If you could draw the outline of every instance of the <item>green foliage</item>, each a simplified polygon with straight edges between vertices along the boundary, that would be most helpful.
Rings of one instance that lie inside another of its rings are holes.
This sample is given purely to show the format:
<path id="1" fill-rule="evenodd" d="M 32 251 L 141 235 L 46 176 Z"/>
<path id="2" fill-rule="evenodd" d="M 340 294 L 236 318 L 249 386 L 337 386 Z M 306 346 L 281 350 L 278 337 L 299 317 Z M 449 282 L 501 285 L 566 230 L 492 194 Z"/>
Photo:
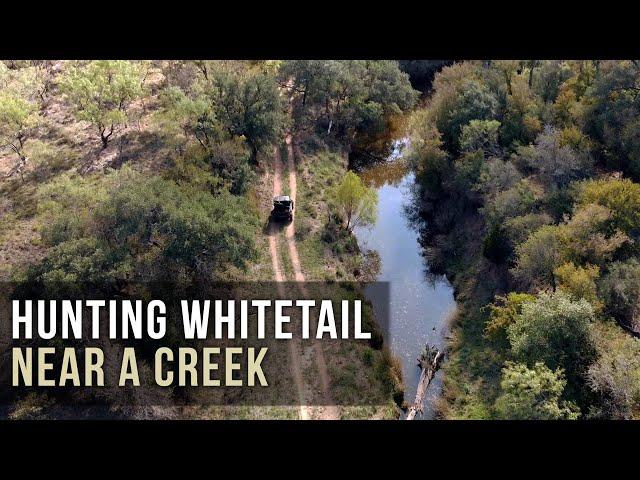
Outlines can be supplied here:
<path id="1" fill-rule="evenodd" d="M 283 134 L 287 122 L 284 102 L 281 97 L 271 68 L 258 68 L 250 62 L 227 62 L 199 61 L 186 63 L 179 69 L 190 81 L 182 80 L 164 90 L 160 96 L 162 110 L 156 117 L 159 123 L 168 132 L 184 137 L 187 143 L 186 149 L 180 144 L 181 156 L 175 160 L 177 169 L 171 177 L 182 183 L 189 182 L 200 185 L 215 193 L 224 187 L 234 194 L 244 194 L 255 176 L 250 163 L 255 163 L 259 152 L 274 144 Z"/>
<path id="2" fill-rule="evenodd" d="M 34 139 L 29 141 L 25 148 L 25 152 L 33 169 L 32 175 L 36 181 L 43 182 L 62 172 L 70 169 L 75 163 L 79 156 L 78 152 L 73 148 L 67 145 L 59 145 L 37 139 Z"/>
<path id="3" fill-rule="evenodd" d="M 551 370 L 540 362 L 536 362 L 532 369 L 523 364 L 507 362 L 502 372 L 501 388 L 502 392 L 496 401 L 495 408 L 498 418 L 505 419 L 528 420 L 542 420 L 577 419 L 580 414 L 576 405 L 561 399 L 566 383 L 563 373 L 561 369 Z"/>
<path id="4" fill-rule="evenodd" d="M 417 171 L 417 174 L 421 181 L 433 195 L 441 192 L 444 180 L 450 171 L 451 166 L 449 162 L 449 156 L 443 148 L 442 136 L 436 127 L 428 118 L 428 112 L 423 110 L 419 110 L 412 115 L 410 122 L 410 127 L 412 142 L 409 156 Z"/>
<path id="5" fill-rule="evenodd" d="M 285 125 L 284 105 L 273 76 L 262 73 L 249 72 L 243 73 L 232 73 L 221 69 L 209 73 L 210 84 L 208 85 L 207 92 L 212 108 L 211 114 L 230 135 L 245 138 L 250 148 L 252 159 L 256 161 L 257 153 L 267 145 L 274 144 L 281 134 Z M 214 121 L 209 117 L 208 122 Z"/>
<path id="6" fill-rule="evenodd" d="M 559 289 L 568 293 L 575 299 L 586 299 L 594 308 L 598 312 L 601 308 L 600 300 L 598 300 L 596 282 L 600 274 L 600 268 L 594 265 L 587 265 L 584 267 L 574 265 L 571 261 L 558 267 L 555 271 Z"/>
<path id="7" fill-rule="evenodd" d="M 586 176 L 591 170 L 593 161 L 588 152 L 577 153 L 568 141 L 562 137 L 561 131 L 548 127 L 536 139 L 533 149 L 519 149 L 520 160 L 526 167 L 539 174 L 543 180 L 559 187 L 564 187 L 571 181 Z"/>
<path id="8" fill-rule="evenodd" d="M 475 80 L 465 80 L 459 87 L 457 94 L 453 100 L 453 104 L 446 110 L 440 120 L 436 124 L 438 128 L 443 134 L 443 138 L 446 144 L 456 149 L 460 148 L 459 140 L 462 128 L 473 120 L 490 120 L 496 114 L 498 106 L 498 101 L 485 85 Z"/>
<path id="9" fill-rule="evenodd" d="M 40 120 L 39 107 L 39 98 L 37 94 L 38 86 L 29 69 L 27 74 L 21 71 L 17 73 L 8 71 L 0 68 L 0 151 L 9 149 L 15 153 L 22 164 L 18 166 L 21 176 L 26 161 L 25 144 Z"/>
<path id="10" fill-rule="evenodd" d="M 614 317 L 619 322 L 626 327 L 636 332 L 640 332 L 640 262 L 634 258 L 624 262 L 614 262 L 609 268 L 609 270 L 600 283 L 600 293 L 605 304 L 606 312 Z"/>
<path id="11" fill-rule="evenodd" d="M 530 213 L 534 207 L 536 200 L 535 195 L 529 183 L 526 179 L 522 179 L 512 187 L 506 190 L 498 192 L 487 203 L 482 211 L 485 214 L 490 225 L 500 225 L 508 219 Z"/>
<path id="12" fill-rule="evenodd" d="M 99 133 L 103 148 L 107 147 L 109 140 L 118 127 L 126 123 L 129 119 L 129 105 L 135 100 L 141 97 L 143 90 L 143 64 L 139 62 L 104 60 L 86 62 L 80 62 L 69 69 L 60 81 L 60 87 L 72 105 L 77 119 L 87 121 L 93 124 Z"/>
<path id="13" fill-rule="evenodd" d="M 529 213 L 524 215 L 508 218 L 502 228 L 503 235 L 505 236 L 511 248 L 515 249 L 516 246 L 524 242 L 532 232 L 534 232 L 543 226 L 553 223 L 553 219 L 546 213 Z"/>
<path id="14" fill-rule="evenodd" d="M 244 199 L 227 194 L 213 196 L 206 192 L 179 187 L 158 177 L 146 179 L 136 177 L 124 183 L 111 194 L 109 200 L 97 209 L 96 218 L 106 240 L 117 248 L 124 248 L 130 252 L 154 246 L 158 249 L 158 258 L 162 264 L 174 264 L 183 265 L 200 274 L 215 273 L 226 266 L 231 265 L 241 268 L 256 255 L 254 240 L 256 221 Z"/>
<path id="15" fill-rule="evenodd" d="M 301 96 L 301 103 L 295 115 L 297 122 L 302 126 L 309 117 L 314 124 L 323 126 L 327 133 L 334 131 L 350 140 L 355 133 L 368 134 L 379 133 L 385 126 L 385 119 L 390 115 L 398 114 L 411 108 L 417 100 L 417 92 L 412 89 L 407 74 L 402 72 L 395 61 L 348 60 L 344 61 L 330 60 L 294 60 L 284 62 L 280 70 L 282 83 L 290 83 L 291 88 Z"/>
<path id="16" fill-rule="evenodd" d="M 602 266 L 613 258 L 614 254 L 629 241 L 629 237 L 617 229 L 612 231 L 610 227 L 613 219 L 613 213 L 606 207 L 594 204 L 587 204 L 577 209 L 572 217 L 568 219 L 560 227 L 568 255 L 578 262 L 596 264 Z"/>
<path id="17" fill-rule="evenodd" d="M 454 189 L 464 195 L 469 199 L 473 199 L 482 188 L 479 184 L 481 182 L 482 172 L 484 166 L 483 162 L 484 158 L 482 150 L 476 150 L 463 153 L 453 161 L 453 178 L 446 179 L 447 187 Z"/>
<path id="18" fill-rule="evenodd" d="M 541 98 L 544 103 L 553 103 L 558 95 L 561 85 L 571 77 L 573 73 L 568 63 L 564 61 L 553 60 L 543 62 L 533 79 L 533 91 Z"/>
<path id="19" fill-rule="evenodd" d="M 365 185 L 360 177 L 352 171 L 348 171 L 341 183 L 336 186 L 333 193 L 333 201 L 345 224 L 346 230 L 351 230 L 355 227 L 360 226 L 365 226 L 375 222 L 377 211 L 377 191 Z"/>
<path id="20" fill-rule="evenodd" d="M 509 244 L 508 239 L 505 235 L 502 228 L 497 225 L 493 225 L 483 240 L 483 247 L 482 252 L 483 256 L 497 264 L 505 263 L 509 259 L 513 252 L 511 245 Z"/>
<path id="21" fill-rule="evenodd" d="M 91 283 L 99 285 L 108 285 L 118 279 L 127 278 L 131 271 L 131 265 L 124 256 L 124 252 L 112 248 L 104 241 L 94 237 L 84 237 L 76 239 L 71 239 L 55 245 L 49 252 L 43 263 L 32 270 L 32 275 L 53 287 L 61 285 L 67 285 Z"/>
<path id="22" fill-rule="evenodd" d="M 578 381 L 594 356 L 594 348 L 590 333 L 590 326 L 595 319 L 594 308 L 585 299 L 575 300 L 561 290 L 553 293 L 540 293 L 536 301 L 523 304 L 521 314 L 516 317 L 516 321 L 508 327 L 508 336 L 513 354 L 518 360 L 531 364 L 542 361 L 551 369 L 563 368 L 572 382 Z"/>
<path id="23" fill-rule="evenodd" d="M 72 239 L 87 236 L 92 236 L 97 233 L 93 228 L 93 213 L 99 204 L 108 200 L 108 191 L 112 186 L 112 175 L 106 182 L 97 184 L 89 179 L 68 173 L 59 176 L 53 181 L 40 187 L 38 191 L 38 210 L 41 220 L 41 236 L 46 245 L 53 246 Z"/>
<path id="24" fill-rule="evenodd" d="M 560 228 L 553 225 L 546 225 L 533 232 L 524 243 L 516 247 L 517 257 L 517 263 L 513 270 L 514 276 L 524 285 L 530 288 L 546 288 L 555 286 L 556 282 L 554 272 L 565 260 Z"/>
<path id="25" fill-rule="evenodd" d="M 638 419 L 640 415 L 640 340 L 630 336 L 611 323 L 604 323 L 595 326 L 593 335 L 599 355 L 597 360 L 588 368 L 588 382 L 591 388 L 602 396 L 599 413 L 606 418 Z"/>
<path id="26" fill-rule="evenodd" d="M 162 90 L 159 97 L 162 110 L 155 116 L 159 121 L 164 132 L 178 131 L 188 138 L 192 136 L 198 140 L 202 146 L 208 147 L 215 140 L 219 138 L 220 134 L 216 132 L 217 125 L 208 118 L 207 114 L 210 109 L 210 104 L 201 89 L 197 90 L 197 94 L 190 96 L 178 86 L 171 85 Z"/>
<path id="27" fill-rule="evenodd" d="M 505 337 L 507 328 L 515 322 L 516 317 L 522 313 L 522 306 L 527 302 L 533 302 L 536 298 L 535 296 L 527 293 L 510 292 L 505 296 L 496 296 L 494 303 L 487 305 L 490 313 L 489 318 L 486 324 L 484 333 L 487 337 L 495 339 Z"/>
<path id="28" fill-rule="evenodd" d="M 618 229 L 623 232 L 629 234 L 640 232 L 640 185 L 628 179 L 599 179 L 597 180 L 590 180 L 583 182 L 578 186 L 577 199 L 578 203 L 582 205 L 594 203 L 604 206 L 611 210 L 612 216 L 610 225 L 612 229 Z"/>
<path id="29" fill-rule="evenodd" d="M 36 106 L 27 100 L 7 92 L 2 91 L 0 94 L 0 146 L 5 147 L 9 146 L 15 149 L 17 144 L 19 147 L 23 143 L 26 135 L 26 130 L 33 125 L 35 118 Z"/>
<path id="30" fill-rule="evenodd" d="M 603 144 L 601 151 L 610 168 L 619 169 L 631 175 L 636 179 L 640 178 L 640 172 L 634 147 L 637 137 L 637 120 L 640 115 L 640 99 L 639 95 L 640 73 L 636 63 L 631 61 L 610 61 L 601 62 L 598 73 L 592 85 L 587 92 L 589 99 L 586 115 L 586 127 L 589 134 Z"/>
<path id="31" fill-rule="evenodd" d="M 485 399 L 499 397 L 495 362 L 509 354 L 529 367 L 542 360 L 548 368 L 564 368 L 569 382 L 563 396 L 593 414 L 628 418 L 636 414 L 631 386 L 622 384 L 623 376 L 612 373 L 596 388 L 599 398 L 587 386 L 585 374 L 596 353 L 589 332 L 592 320 L 608 314 L 627 330 L 640 331 L 637 312 L 640 299 L 637 260 L 640 235 L 640 184 L 633 182 L 640 179 L 640 71 L 637 61 L 578 61 L 503 60 L 458 62 L 437 72 L 426 106 L 411 115 L 412 160 L 420 183 L 420 204 L 430 224 L 424 237 L 431 267 L 450 275 L 456 286 L 462 314 L 454 329 L 461 340 L 454 342 L 450 372 L 457 377 L 445 385 L 457 385 L 449 405 L 454 411 L 450 416 L 465 415 L 488 408 Z M 516 289 L 541 295 L 535 302 L 525 303 L 520 314 L 508 308 L 509 295 L 493 304 L 484 338 L 477 333 L 484 317 L 474 314 L 497 293 Z M 502 324 L 508 324 L 511 352 L 506 352 Z M 486 360 L 485 367 L 467 368 L 471 358 Z M 624 363 L 629 359 L 624 353 L 609 360 Z M 509 417 L 506 399 L 500 416 Z M 478 233 L 485 231 L 485 238 L 478 242 Z M 487 336 L 497 342 L 483 341 Z"/>
<path id="32" fill-rule="evenodd" d="M 522 178 L 522 176 L 512 162 L 508 161 L 504 161 L 499 158 L 491 158 L 481 164 L 480 168 L 481 172 L 477 184 L 474 188 L 490 198 L 495 196 L 516 186 Z M 526 190 L 519 189 L 515 192 L 525 194 Z M 528 194 L 526 198 L 531 198 Z"/>
<path id="33" fill-rule="evenodd" d="M 82 279 L 133 278 L 157 280 L 172 272 L 179 274 L 193 274 L 215 279 L 231 266 L 242 268 L 256 256 L 255 235 L 258 227 L 255 215 L 244 199 L 225 192 L 214 195 L 190 185 L 181 186 L 157 176 L 145 177 L 129 169 L 125 168 L 110 175 L 99 190 L 89 182 L 66 175 L 42 191 L 43 239 L 53 247 L 45 261 L 32 274 L 41 279 Z"/>
<path id="34" fill-rule="evenodd" d="M 546 225 L 530 234 L 526 241 L 516 247 L 517 261 L 513 273 L 523 285 L 533 288 L 541 288 L 556 287 L 555 270 L 570 259 L 578 263 L 588 263 L 601 266 L 605 265 L 621 247 L 629 241 L 628 237 L 616 229 L 611 235 L 606 227 L 611 218 L 611 212 L 605 207 L 591 204 L 578 209 L 571 218 L 567 218 L 562 225 Z"/>
<path id="35" fill-rule="evenodd" d="M 628 158 L 626 168 L 627 171 L 636 179 L 640 179 L 640 118 L 636 117 L 636 120 L 631 120 L 623 127 L 622 134 L 621 143 L 623 150 Z"/>
<path id="36" fill-rule="evenodd" d="M 538 113 L 539 108 L 527 82 L 523 76 L 516 76 L 508 85 L 509 93 L 506 100 L 506 106 L 502 122 L 500 133 L 503 144 L 508 148 L 512 148 L 517 145 L 530 143 L 542 129 L 542 125 Z"/>

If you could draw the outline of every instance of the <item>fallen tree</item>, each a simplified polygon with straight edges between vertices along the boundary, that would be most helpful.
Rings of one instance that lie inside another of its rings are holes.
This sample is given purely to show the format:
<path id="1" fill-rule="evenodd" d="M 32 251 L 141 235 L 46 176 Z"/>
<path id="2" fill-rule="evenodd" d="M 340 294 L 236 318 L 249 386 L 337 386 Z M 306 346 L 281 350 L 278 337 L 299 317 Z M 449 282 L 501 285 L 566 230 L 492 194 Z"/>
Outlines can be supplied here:
<path id="1" fill-rule="evenodd" d="M 407 415 L 406 420 L 413 420 L 417 413 L 423 414 L 423 406 L 426 390 L 438 369 L 443 358 L 444 354 L 435 347 L 429 346 L 427 343 L 417 361 L 422 370 L 414 402 L 410 408 Z"/>

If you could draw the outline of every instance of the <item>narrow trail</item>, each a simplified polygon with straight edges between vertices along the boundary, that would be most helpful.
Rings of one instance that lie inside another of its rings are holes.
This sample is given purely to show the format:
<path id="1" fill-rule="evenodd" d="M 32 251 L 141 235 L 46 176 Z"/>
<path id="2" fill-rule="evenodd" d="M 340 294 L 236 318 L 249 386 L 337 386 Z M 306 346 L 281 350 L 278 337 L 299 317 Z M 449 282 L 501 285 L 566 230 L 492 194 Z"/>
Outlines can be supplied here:
<path id="1" fill-rule="evenodd" d="M 330 389 L 330 382 L 323 350 L 319 342 L 315 342 L 313 346 L 315 355 L 316 362 L 320 378 L 324 403 L 325 405 L 321 414 L 323 419 L 340 419 L 338 408 L 333 403 L 329 393 Z M 295 220 L 295 215 L 294 220 L 286 228 L 286 236 L 291 262 L 293 266 L 295 279 L 303 297 L 308 296 L 304 283 L 305 279 L 301 266 L 295 240 L 295 230 L 294 226 Z M 294 153 L 291 134 L 287 133 L 285 140 L 287 148 L 287 153 L 289 177 L 289 186 L 290 196 L 294 202 L 294 206 L 296 206 L 297 182 L 297 178 Z"/>
<path id="2" fill-rule="evenodd" d="M 305 406 L 304 393 L 304 383 L 302 373 L 300 369 L 301 361 L 297 345 L 293 342 L 289 342 L 289 351 L 291 362 L 291 368 L 298 395 L 300 405 L 299 410 L 299 416 L 303 421 L 311 418 L 308 407 Z M 281 297 L 285 297 L 285 292 L 283 284 L 284 278 L 279 262 L 278 256 L 277 239 L 277 227 L 272 224 L 269 233 L 269 246 L 275 280 L 277 283 L 278 293 Z M 280 195 L 282 191 L 281 176 L 281 163 L 279 149 L 276 147 L 274 154 L 274 168 L 273 191 L 273 196 Z"/>
<path id="3" fill-rule="evenodd" d="M 337 407 L 333 405 L 329 392 L 330 381 L 324 356 L 321 345 L 317 342 L 308 346 L 309 355 L 304 355 L 307 359 L 314 358 L 319 375 L 321 392 L 324 406 L 312 407 L 305 405 L 305 384 L 301 369 L 306 363 L 301 354 L 302 345 L 299 339 L 289 342 L 292 373 L 300 401 L 300 418 L 304 420 L 309 419 L 339 419 L 340 415 Z M 294 274 L 294 278 L 302 295 L 307 297 L 307 292 L 304 284 L 305 278 L 303 274 L 295 240 L 295 214 L 294 219 L 285 229 L 285 237 Z M 278 284 L 278 294 L 285 297 L 284 285 L 282 284 L 286 279 L 281 267 L 278 255 L 278 230 L 276 225 L 272 225 L 269 232 L 269 247 L 275 280 Z M 287 146 L 289 179 L 289 195 L 294 202 L 296 208 L 297 179 L 293 149 L 291 141 L 291 135 L 287 134 L 285 141 Z M 274 154 L 273 196 L 280 195 L 282 191 L 282 163 L 279 148 L 276 148 Z"/>

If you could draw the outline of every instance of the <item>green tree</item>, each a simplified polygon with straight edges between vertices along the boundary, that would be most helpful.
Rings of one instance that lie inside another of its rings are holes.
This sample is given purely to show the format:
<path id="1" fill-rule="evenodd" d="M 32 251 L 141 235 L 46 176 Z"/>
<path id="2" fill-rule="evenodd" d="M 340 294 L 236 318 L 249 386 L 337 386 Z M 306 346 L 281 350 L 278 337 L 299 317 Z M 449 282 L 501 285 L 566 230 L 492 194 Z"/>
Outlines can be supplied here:
<path id="1" fill-rule="evenodd" d="M 282 82 L 288 82 L 293 90 L 302 96 L 302 112 L 311 115 L 316 122 L 323 121 L 327 134 L 336 131 L 350 140 L 355 133 L 378 133 L 384 126 L 384 121 L 389 115 L 398 114 L 409 109 L 415 104 L 418 94 L 411 86 L 407 74 L 401 71 L 395 61 L 350 60 L 346 61 L 328 60 L 295 60 L 284 62 L 281 69 Z M 301 115 L 296 115 L 297 120 L 301 120 Z"/>
<path id="2" fill-rule="evenodd" d="M 256 163 L 258 152 L 264 147 L 275 143 L 279 138 L 285 126 L 286 117 L 284 109 L 284 104 L 273 76 L 262 73 L 249 72 L 233 73 L 222 70 L 209 72 L 210 83 L 208 93 L 211 103 L 213 116 L 230 135 L 245 138 L 250 149 L 252 162 Z M 209 123 L 213 123 L 209 117 Z"/>
<path id="3" fill-rule="evenodd" d="M 140 62 L 100 60 L 72 66 L 65 74 L 59 85 L 73 107 L 77 119 L 87 121 L 93 124 L 99 134 L 103 149 L 107 148 L 108 142 L 118 127 L 126 123 L 129 118 L 129 105 L 143 94 L 143 66 Z"/>
<path id="4" fill-rule="evenodd" d="M 534 232 L 543 226 L 553 223 L 553 219 L 547 213 L 529 213 L 524 215 L 508 218 L 503 226 L 504 234 L 512 247 L 515 251 L 516 246 L 524 242 L 532 232 Z"/>
<path id="5" fill-rule="evenodd" d="M 596 324 L 593 337 L 599 354 L 597 359 L 588 369 L 588 382 L 592 390 L 603 396 L 600 406 L 601 412 L 606 418 L 638 419 L 640 415 L 640 340 L 630 336 L 614 324 L 609 322 Z"/>
<path id="6" fill-rule="evenodd" d="M 4 150 L 11 150 L 18 158 L 18 162 L 9 172 L 8 177 L 18 173 L 24 181 L 24 170 L 28 161 L 28 157 L 25 150 L 25 144 L 34 133 L 40 122 L 40 115 L 39 111 L 41 98 L 40 94 L 41 84 L 35 67 L 26 66 L 19 68 L 9 69 L 4 63 L 0 63 L 0 152 Z"/>
<path id="7" fill-rule="evenodd" d="M 499 158 L 490 158 L 482 164 L 480 173 L 477 184 L 472 187 L 491 198 L 515 187 L 522 178 L 522 176 L 512 162 L 508 161 L 504 161 Z M 526 199 L 523 205 L 527 205 Z"/>
<path id="8" fill-rule="evenodd" d="M 559 60 L 550 60 L 548 61 L 542 61 L 540 66 L 534 75 L 532 83 L 532 88 L 535 94 L 545 103 L 549 104 L 554 102 L 559 92 L 561 85 L 572 76 L 572 71 L 569 64 L 565 61 Z"/>
<path id="9" fill-rule="evenodd" d="M 597 139 L 601 145 L 600 151 L 607 162 L 610 168 L 621 170 L 637 179 L 640 179 L 640 171 L 633 148 L 637 133 L 635 123 L 640 115 L 640 69 L 635 61 L 608 61 L 602 62 L 593 84 L 587 91 L 586 131 L 593 138 Z"/>
<path id="10" fill-rule="evenodd" d="M 535 97 L 533 96 L 527 80 L 523 75 L 516 75 L 508 86 L 508 93 L 500 131 L 501 138 L 505 146 L 512 148 L 519 144 L 526 144 L 532 141 L 538 133 L 543 129 L 539 117 L 539 107 Z"/>
<path id="11" fill-rule="evenodd" d="M 330 87 L 330 80 L 327 74 L 330 70 L 332 65 L 330 61 L 322 60 L 292 60 L 285 61 L 280 69 L 280 76 L 283 83 L 288 83 L 290 87 L 295 92 L 302 96 L 302 106 L 306 107 L 308 97 L 315 101 L 319 101 L 322 94 L 321 92 L 328 91 Z"/>
<path id="12" fill-rule="evenodd" d="M 607 313 L 611 315 L 625 327 L 640 334 L 640 263 L 637 259 L 633 258 L 625 262 L 614 262 L 609 268 L 609 270 L 600 283 L 600 293 L 605 305 Z"/>
<path id="13" fill-rule="evenodd" d="M 613 213 L 609 208 L 596 204 L 587 204 L 577 208 L 572 217 L 568 219 L 559 227 L 567 253 L 578 263 L 589 263 L 602 266 L 609 262 L 620 248 L 630 242 L 629 237 L 618 229 L 613 230 L 611 226 L 613 219 Z"/>
<path id="14" fill-rule="evenodd" d="M 486 324 L 484 334 L 490 338 L 497 338 L 505 336 L 508 327 L 515 322 L 517 316 L 521 314 L 523 305 L 528 302 L 535 301 L 536 297 L 533 295 L 525 293 L 511 292 L 504 296 L 496 296 L 494 303 L 488 305 L 489 313 L 489 319 Z"/>
<path id="15" fill-rule="evenodd" d="M 551 370 L 541 362 L 536 362 L 532 369 L 523 364 L 507 362 L 502 372 L 501 393 L 495 403 L 495 408 L 498 418 L 505 419 L 528 420 L 541 420 L 578 419 L 580 412 L 576 405 L 561 399 L 566 383 L 563 373 L 561 369 Z"/>
<path id="16" fill-rule="evenodd" d="M 85 284 L 107 285 L 117 280 L 127 278 L 132 274 L 132 266 L 124 251 L 112 248 L 104 241 L 92 236 L 68 240 L 56 245 L 50 250 L 41 264 L 32 269 L 31 275 L 56 289 L 59 285 Z"/>
<path id="17" fill-rule="evenodd" d="M 375 222 L 377 206 L 377 191 L 364 185 L 361 178 L 352 171 L 348 171 L 341 183 L 337 185 L 333 194 L 333 200 L 337 208 L 345 223 L 345 228 L 350 231 L 355 227 L 360 226 L 364 226 Z"/>
<path id="18" fill-rule="evenodd" d="M 42 233 L 43 239 L 51 248 L 45 260 L 31 272 L 34 278 L 66 280 L 87 278 L 98 279 L 160 280 L 169 275 L 208 278 L 218 278 L 229 273 L 230 266 L 242 269 L 256 256 L 255 238 L 258 227 L 257 217 L 245 199 L 223 191 L 215 196 L 191 184 L 180 185 L 158 176 L 145 176 L 126 167 L 108 175 L 98 189 L 91 178 L 74 178 L 67 176 L 43 190 L 41 210 L 45 222 Z"/>
<path id="19" fill-rule="evenodd" d="M 210 103 L 202 91 L 189 95 L 179 87 L 171 85 L 160 92 L 160 101 L 162 109 L 156 116 L 165 132 L 176 130 L 184 135 L 185 139 L 195 139 L 205 150 L 221 139 L 221 129 L 219 123 L 210 113 L 211 107 Z"/>
<path id="20" fill-rule="evenodd" d="M 411 137 L 411 148 L 409 157 L 416 169 L 418 178 L 431 194 L 437 194 L 442 192 L 444 180 L 448 177 L 451 171 L 451 164 L 448 153 L 444 149 L 444 144 L 442 136 L 431 119 L 428 110 L 418 110 L 411 115 L 409 128 Z"/>
<path id="21" fill-rule="evenodd" d="M 577 189 L 577 201 L 581 206 L 594 203 L 608 208 L 612 214 L 610 225 L 611 230 L 618 229 L 627 234 L 634 234 L 640 231 L 640 184 L 634 182 L 629 179 L 599 179 L 595 180 L 588 180 L 580 183 Z"/>
<path id="22" fill-rule="evenodd" d="M 496 120 L 473 120 L 462 128 L 460 139 L 460 144 L 461 150 L 465 151 L 482 150 L 486 156 L 499 156 L 501 152 L 499 142 L 498 133 L 499 135 L 500 122 Z"/>
<path id="23" fill-rule="evenodd" d="M 540 294 L 535 302 L 525 303 L 522 307 L 522 313 L 516 317 L 516 321 L 508 327 L 508 336 L 514 356 L 519 360 L 531 364 L 542 361 L 551 369 L 563 368 L 567 373 L 569 380 L 574 382 L 579 381 L 586 368 L 594 357 L 594 348 L 589 329 L 595 318 L 594 308 L 585 299 L 574 300 L 567 294 L 561 291 L 557 291 L 551 294 L 544 292 Z"/>
<path id="24" fill-rule="evenodd" d="M 473 120 L 492 120 L 495 116 L 498 110 L 498 102 L 494 94 L 482 83 L 476 80 L 464 80 L 460 86 L 454 102 L 445 114 L 441 121 L 436 124 L 438 128 L 442 133 L 446 144 L 457 150 L 460 146 L 459 141 L 462 128 Z"/>
<path id="25" fill-rule="evenodd" d="M 502 173 L 492 178 L 487 177 L 493 167 L 494 169 L 500 165 L 501 159 L 493 164 L 495 165 L 485 166 L 481 172 L 480 183 L 477 188 L 487 193 L 496 193 L 487 200 L 485 206 L 482 211 L 486 216 L 489 224 L 494 225 L 502 225 L 507 219 L 531 213 L 535 205 L 536 200 L 535 195 L 530 183 L 528 179 L 522 179 L 506 190 L 501 191 L 497 191 L 501 185 L 507 186 L 517 178 L 517 172 L 509 166 L 505 165 Z"/>
<path id="26" fill-rule="evenodd" d="M 554 272 L 558 280 L 558 285 L 559 289 L 568 293 L 576 300 L 582 298 L 586 300 L 598 311 L 601 309 L 601 303 L 598 299 L 596 281 L 599 277 L 600 271 L 599 267 L 594 265 L 587 265 L 584 267 L 574 265 L 571 261 L 557 268 Z"/>
<path id="27" fill-rule="evenodd" d="M 566 186 L 571 181 L 585 176 L 591 171 L 593 164 L 593 158 L 585 151 L 579 153 L 574 150 L 561 131 L 548 126 L 536 139 L 535 144 L 532 148 L 525 148 L 518 151 L 520 157 L 517 161 L 524 164 L 531 170 L 539 174 L 544 181 L 561 188 Z"/>
<path id="28" fill-rule="evenodd" d="M 143 178 L 139 175 L 133 175 L 114 190 L 107 201 L 97 207 L 95 217 L 103 238 L 114 248 L 125 249 L 133 255 L 145 259 L 151 258 L 154 264 L 160 267 L 186 267 L 190 272 L 206 276 L 220 274 L 228 265 L 243 268 L 256 255 L 255 242 L 256 217 L 243 198 L 224 193 L 214 196 L 205 191 L 182 187 L 158 177 Z"/>
<path id="29" fill-rule="evenodd" d="M 24 152 L 24 146 L 31 130 L 36 124 L 38 119 L 37 106 L 33 103 L 10 92 L 0 91 L 0 150 L 7 149 L 11 150 L 18 156 L 19 162 L 14 170 L 20 174 L 23 180 L 23 171 L 27 161 L 27 158 Z"/>

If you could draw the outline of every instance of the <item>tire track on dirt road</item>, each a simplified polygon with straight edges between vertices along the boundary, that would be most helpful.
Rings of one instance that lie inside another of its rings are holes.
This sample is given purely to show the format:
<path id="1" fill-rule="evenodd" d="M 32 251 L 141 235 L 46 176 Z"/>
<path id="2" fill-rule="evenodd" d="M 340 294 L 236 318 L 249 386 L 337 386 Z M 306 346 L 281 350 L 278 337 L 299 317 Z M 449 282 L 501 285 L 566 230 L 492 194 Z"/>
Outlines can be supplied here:
<path id="1" fill-rule="evenodd" d="M 299 412 L 300 419 L 306 420 L 311 418 L 308 408 L 305 406 L 304 393 L 304 383 L 302 374 L 300 369 L 301 361 L 297 346 L 292 340 L 289 344 L 289 350 L 292 374 L 296 387 L 300 403 Z M 277 243 L 277 226 L 271 223 L 268 237 L 270 254 L 272 261 L 272 265 L 279 296 L 285 299 L 284 281 L 284 277 L 279 263 Z M 274 168 L 273 191 L 273 196 L 280 195 L 282 191 L 281 176 L 281 164 L 279 148 L 277 146 L 274 152 Z"/>
<path id="2" fill-rule="evenodd" d="M 338 407 L 334 405 L 330 395 L 330 380 L 322 347 L 319 342 L 315 342 L 311 347 L 314 349 L 316 364 L 319 374 L 324 404 L 320 413 L 320 418 L 325 419 L 340 419 Z M 294 219 L 286 228 L 285 233 L 290 257 L 294 272 L 295 281 L 298 282 L 298 287 L 303 297 L 309 297 L 304 283 L 305 279 L 301 266 L 295 240 L 295 219 L 296 215 L 294 213 Z M 287 151 L 290 196 L 294 204 L 294 208 L 297 208 L 296 196 L 297 192 L 297 178 L 295 161 L 291 134 L 287 133 L 285 140 Z M 277 164 L 281 163 L 278 154 Z"/>

